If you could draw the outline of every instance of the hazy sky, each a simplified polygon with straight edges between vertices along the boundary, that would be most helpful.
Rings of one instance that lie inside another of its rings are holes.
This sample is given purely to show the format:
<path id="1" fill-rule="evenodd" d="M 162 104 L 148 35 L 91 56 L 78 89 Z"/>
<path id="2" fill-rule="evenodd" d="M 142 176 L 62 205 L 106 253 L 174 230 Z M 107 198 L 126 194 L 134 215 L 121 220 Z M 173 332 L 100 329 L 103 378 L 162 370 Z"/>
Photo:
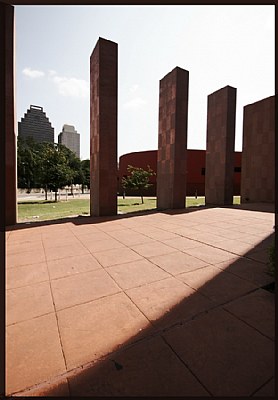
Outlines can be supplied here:
<path id="1" fill-rule="evenodd" d="M 31 104 L 42 106 L 55 130 L 55 142 L 64 124 L 72 124 L 81 135 L 81 159 L 89 158 L 90 141 L 89 88 L 90 71 L 89 58 L 100 36 L 118 43 L 118 156 L 129 152 L 158 149 L 158 118 L 159 80 L 177 66 L 189 71 L 188 149 L 206 149 L 207 95 L 227 85 L 237 88 L 236 136 L 235 151 L 242 150 L 242 126 L 243 106 L 274 95 L 274 5 L 260 6 L 185 6 L 19 6 L 15 6 L 16 36 L 16 95 L 17 121 L 21 119 Z"/>

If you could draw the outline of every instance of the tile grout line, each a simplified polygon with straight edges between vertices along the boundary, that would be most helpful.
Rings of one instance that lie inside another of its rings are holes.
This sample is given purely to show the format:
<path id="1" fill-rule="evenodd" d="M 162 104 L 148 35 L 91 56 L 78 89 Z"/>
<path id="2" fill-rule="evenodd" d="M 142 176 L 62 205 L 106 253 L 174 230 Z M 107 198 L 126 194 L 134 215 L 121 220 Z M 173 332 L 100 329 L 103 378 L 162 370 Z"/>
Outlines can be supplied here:
<path id="1" fill-rule="evenodd" d="M 256 390 L 251 393 L 249 397 L 253 397 L 257 392 L 270 382 L 271 382 L 272 379 L 274 379 L 274 376 L 273 376 L 270 378 L 265 382 L 258 388 Z M 265 397 L 264 395 L 263 397 Z M 266 397 L 268 397 L 267 395 Z"/>
<path id="2" fill-rule="evenodd" d="M 55 315 L 56 317 L 59 334 L 59 338 L 60 336 L 59 326 L 58 324 L 57 313 L 54 301 L 53 296 L 52 290 L 50 277 L 47 259 L 46 261 L 49 278 L 50 286 L 51 290 L 52 300 L 54 305 Z M 146 259 L 151 262 L 150 260 L 145 257 L 140 255 L 142 257 L 145 259 Z M 129 246 L 125 245 L 125 247 L 129 248 Z M 158 242 L 160 241 L 155 239 L 153 239 Z M 61 342 L 61 346 L 63 352 L 62 344 Z M 105 269 L 110 267 L 106 267 L 106 268 L 102 266 Z M 174 250 L 178 251 L 180 250 L 176 249 Z M 217 308 L 220 305 L 216 305 Z M 139 310 L 141 313 L 143 312 L 139 309 Z M 145 340 L 145 338 L 144 338 L 140 340 Z M 254 392 L 256 392 L 260 389 L 258 389 Z M 229 311 L 225 309 L 225 311 Z M 271 377 L 269 381 L 272 379 Z M 110 233 L 107 234 L 110 236 L 112 236 L 108 234 Z M 142 234 L 145 236 L 147 235 Z M 93 255 L 91 252 L 90 255 L 91 253 L 93 257 Z M 168 273 L 170 272 L 165 271 Z M 241 297 L 245 296 L 243 295 L 244 296 L 239 296 Z M 251 327 L 254 329 L 256 328 Z M 113 239 L 115 239 L 114 236 Z M 123 292 L 125 292 L 124 289 Z M 234 300 L 235 299 L 231 300 L 234 301 Z M 170 326 L 169 330 L 171 328 Z M 66 374 L 66 373 L 67 372 L 63 373 Z M 154 238 L 149 238 L 152 239 Z M 195 239 L 190 239 L 193 240 Z M 99 262 L 98 263 L 101 265 Z M 111 278 L 114 280 L 112 277 Z M 166 279 L 168 278 L 163 278 Z M 103 296 L 106 297 L 108 296 Z M 66 366 L 66 361 L 65 364 Z M 68 386 L 69 388 L 69 383 Z M 264 386 L 263 384 L 262 387 Z M 213 247 L 212 245 L 211 247 Z M 242 257 L 241 255 L 240 257 Z M 255 290 L 257 290 L 256 288 Z M 60 340 L 61 341 L 61 337 Z M 44 250 L 45 252 L 45 249 Z M 160 280 L 161 282 L 161 279 Z M 221 308 L 221 305 L 220 306 Z M 67 369 L 67 366 L 66 367 Z"/>
<path id="3" fill-rule="evenodd" d="M 209 244 L 205 242 L 188 237 L 178 233 L 173 233 L 176 235 L 180 237 L 181 238 L 185 238 L 194 242 L 201 243 L 199 244 L 204 244 L 216 249 L 221 250 L 230 254 L 232 254 L 238 257 L 243 257 L 243 256 L 228 250 L 225 250 L 221 248 L 217 247 L 217 245 Z M 140 232 L 135 231 L 136 233 L 140 233 L 142 235 L 155 241 L 166 245 L 173 248 L 177 251 L 181 251 L 183 252 L 190 255 L 189 253 L 186 253 L 186 249 L 185 251 L 181 250 L 175 248 L 170 245 L 166 244 L 159 239 L 155 239 L 148 235 Z M 109 234 L 109 230 L 108 232 L 104 232 L 113 239 L 117 240 L 117 241 L 125 246 L 125 247 L 129 248 L 132 246 L 129 246 Z M 162 231 L 163 232 L 168 232 L 165 229 L 154 226 L 154 228 Z M 134 232 L 132 228 L 125 228 L 125 227 L 122 229 L 128 229 Z M 252 261 L 255 261 L 251 258 L 247 257 L 246 258 Z M 85 245 L 81 242 L 83 246 L 85 246 L 88 251 L 90 251 Z M 202 261 L 205 261 L 197 257 L 194 257 Z M 81 240 L 75 235 L 79 241 Z M 266 264 L 260 261 L 258 261 L 261 263 Z M 226 238 L 225 238 L 225 240 L 230 240 Z M 136 250 L 132 249 L 130 249 L 134 251 Z M 199 232 L 202 233 L 202 231 Z"/>
<path id="4" fill-rule="evenodd" d="M 213 394 L 212 393 L 198 377 L 191 369 L 186 363 L 173 348 L 168 342 L 164 335 L 161 335 L 161 337 L 164 342 L 170 349 L 180 361 L 190 372 L 201 385 L 209 394 L 212 398 L 213 396 Z"/>
<path id="5" fill-rule="evenodd" d="M 234 317 L 240 321 L 244 323 L 248 326 L 253 329 L 266 338 L 274 342 L 275 340 L 268 336 L 252 325 L 248 323 L 248 322 L 243 319 L 239 317 L 229 310 L 225 308 L 225 303 L 223 308 L 223 306 L 220 306 L 227 312 Z M 240 297 L 239 298 L 244 297 L 244 295 Z M 247 293 L 246 295 L 250 294 L 251 293 Z M 238 298 L 237 299 L 234 300 L 238 300 Z"/>
<path id="6" fill-rule="evenodd" d="M 141 257 L 145 260 L 150 262 L 150 261 L 147 257 L 142 255 L 132 248 L 131 245 L 127 245 L 116 238 L 112 236 L 111 236 L 108 231 L 107 235 L 111 237 L 110 238 L 115 240 L 125 247 L 124 248 L 131 250 Z M 93 255 L 96 253 L 105 251 L 106 250 L 96 252 L 92 252 L 83 244 L 90 253 L 102 267 L 106 270 L 106 269 L 114 266 L 119 265 L 127 264 L 131 262 L 136 262 L 136 260 L 124 262 L 122 262 L 115 264 L 107 266 L 106 267 L 102 265 L 100 261 L 96 259 L 97 258 Z M 179 250 L 177 250 L 173 248 L 173 252 L 167 254 L 171 254 Z M 132 246 L 142 245 L 140 244 L 144 245 L 144 243 L 140 243 L 139 244 L 135 244 Z M 161 267 L 156 265 L 157 264 L 151 263 L 153 264 L 160 268 L 161 270 L 165 272 Z M 135 231 L 131 228 L 125 228 L 133 232 Z M 158 240 L 152 239 L 153 241 L 158 242 L 164 244 Z M 114 248 L 116 249 L 111 248 L 113 249 L 107 249 L 107 251 L 112 250 L 117 250 L 117 248 Z M 151 239 L 151 238 L 143 234 L 142 235 L 144 236 L 150 239 Z M 76 238 L 80 241 L 81 241 L 78 237 Z M 112 276 L 110 277 L 114 280 Z M 137 261 L 140 261 L 140 259 L 137 260 Z M 122 248 L 118 248 L 119 250 L 120 249 Z M 166 255 L 165 254 L 161 254 L 164 255 Z"/>
<path id="7" fill-rule="evenodd" d="M 52 300 L 53 305 L 54 309 L 54 312 L 56 320 L 57 328 L 59 337 L 60 345 L 64 361 L 66 370 L 68 369 L 67 363 L 64 351 L 63 346 L 60 329 L 59 324 L 56 307 L 53 294 L 50 275 L 48 264 L 48 261 L 46 257 L 46 253 L 43 241 L 43 239 L 42 238 L 42 242 L 45 254 L 47 269 L 48 274 L 49 278 L 49 283 Z"/>

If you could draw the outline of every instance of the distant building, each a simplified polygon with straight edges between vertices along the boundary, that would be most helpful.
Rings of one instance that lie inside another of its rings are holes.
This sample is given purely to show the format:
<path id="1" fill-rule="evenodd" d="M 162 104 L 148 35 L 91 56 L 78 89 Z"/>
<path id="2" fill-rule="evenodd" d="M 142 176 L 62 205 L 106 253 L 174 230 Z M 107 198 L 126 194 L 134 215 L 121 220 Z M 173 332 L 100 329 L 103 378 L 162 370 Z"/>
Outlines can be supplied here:
<path id="1" fill-rule="evenodd" d="M 198 196 L 205 196 L 205 177 L 206 155 L 206 150 L 199 150 L 187 149 L 187 177 L 186 190 L 187 196 L 194 196 L 197 190 Z M 157 150 L 151 150 L 149 151 L 133 152 L 120 156 L 119 163 L 119 182 L 118 191 L 121 195 L 123 193 L 123 189 L 121 185 L 122 178 L 128 176 L 128 170 L 127 172 L 128 165 L 145 169 L 149 166 L 157 174 Z M 234 152 L 234 165 L 233 188 L 233 195 L 240 195 L 241 169 L 241 152 Z M 156 196 L 156 175 L 152 175 L 150 179 L 151 186 L 144 191 L 145 195 L 152 196 Z M 130 190 L 125 190 L 125 195 L 134 195 L 134 192 Z"/>
<path id="2" fill-rule="evenodd" d="M 31 137 L 37 142 L 49 142 L 54 143 L 54 129 L 51 124 L 42 107 L 33 105 L 30 105 L 30 110 L 29 108 L 22 119 L 21 117 L 21 122 L 18 122 L 18 133 L 19 137 L 26 139 L 27 137 Z"/>
<path id="3" fill-rule="evenodd" d="M 80 158 L 80 134 L 75 130 L 74 126 L 70 125 L 64 124 L 62 130 L 62 131 L 58 136 L 58 143 L 65 145 L 68 148 L 76 154 L 76 156 Z"/>

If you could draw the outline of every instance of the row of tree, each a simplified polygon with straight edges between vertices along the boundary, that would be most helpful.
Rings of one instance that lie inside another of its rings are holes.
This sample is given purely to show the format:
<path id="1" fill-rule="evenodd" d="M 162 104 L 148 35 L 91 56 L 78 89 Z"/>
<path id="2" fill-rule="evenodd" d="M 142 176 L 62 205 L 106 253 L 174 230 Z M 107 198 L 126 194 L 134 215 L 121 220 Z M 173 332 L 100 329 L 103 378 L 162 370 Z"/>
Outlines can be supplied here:
<path id="1" fill-rule="evenodd" d="M 73 184 L 81 184 L 83 193 L 85 185 L 90 189 L 90 160 L 80 160 L 72 151 L 62 144 L 51 143 L 47 142 L 39 143 L 30 137 L 26 139 L 18 137 L 17 158 L 17 165 L 18 187 L 30 190 L 33 188 L 44 188 L 47 200 L 47 192 L 51 190 L 55 192 L 55 201 L 57 201 L 57 190 L 69 185 L 71 188 Z"/>
<path id="2" fill-rule="evenodd" d="M 44 188 L 46 201 L 48 191 L 54 191 L 55 195 L 55 201 L 57 201 L 57 193 L 59 189 L 76 184 L 81 184 L 83 194 L 85 185 L 90 190 L 90 160 L 80 160 L 72 151 L 62 144 L 51 143 L 47 142 L 39 143 L 30 137 L 25 139 L 18 137 L 17 162 L 18 188 L 26 188 L 28 192 L 33 188 Z M 127 169 L 130 175 L 123 177 L 121 184 L 124 190 L 129 189 L 139 192 L 143 204 L 143 191 L 150 186 L 149 177 L 155 174 L 148 165 L 148 170 L 146 170 L 129 165 Z"/>

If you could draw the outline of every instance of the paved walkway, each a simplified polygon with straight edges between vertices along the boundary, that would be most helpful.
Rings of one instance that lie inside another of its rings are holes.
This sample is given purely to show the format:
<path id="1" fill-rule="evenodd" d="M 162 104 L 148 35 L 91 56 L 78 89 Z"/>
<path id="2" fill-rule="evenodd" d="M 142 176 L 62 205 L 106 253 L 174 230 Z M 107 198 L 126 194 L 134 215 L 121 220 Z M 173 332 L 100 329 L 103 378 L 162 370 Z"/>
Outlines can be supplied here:
<path id="1" fill-rule="evenodd" d="M 274 280 L 267 272 L 267 248 L 273 241 L 274 215 L 270 207 L 253 205 L 254 212 L 240 207 L 224 208 L 205 208 L 165 213 L 158 212 L 128 217 L 120 216 L 113 219 L 84 217 L 64 220 L 53 224 L 39 223 L 17 225 L 6 233 L 7 263 L 6 268 L 7 295 L 6 390 L 8 395 L 67 396 L 267 396 L 274 395 L 274 294 L 261 288 Z"/>

